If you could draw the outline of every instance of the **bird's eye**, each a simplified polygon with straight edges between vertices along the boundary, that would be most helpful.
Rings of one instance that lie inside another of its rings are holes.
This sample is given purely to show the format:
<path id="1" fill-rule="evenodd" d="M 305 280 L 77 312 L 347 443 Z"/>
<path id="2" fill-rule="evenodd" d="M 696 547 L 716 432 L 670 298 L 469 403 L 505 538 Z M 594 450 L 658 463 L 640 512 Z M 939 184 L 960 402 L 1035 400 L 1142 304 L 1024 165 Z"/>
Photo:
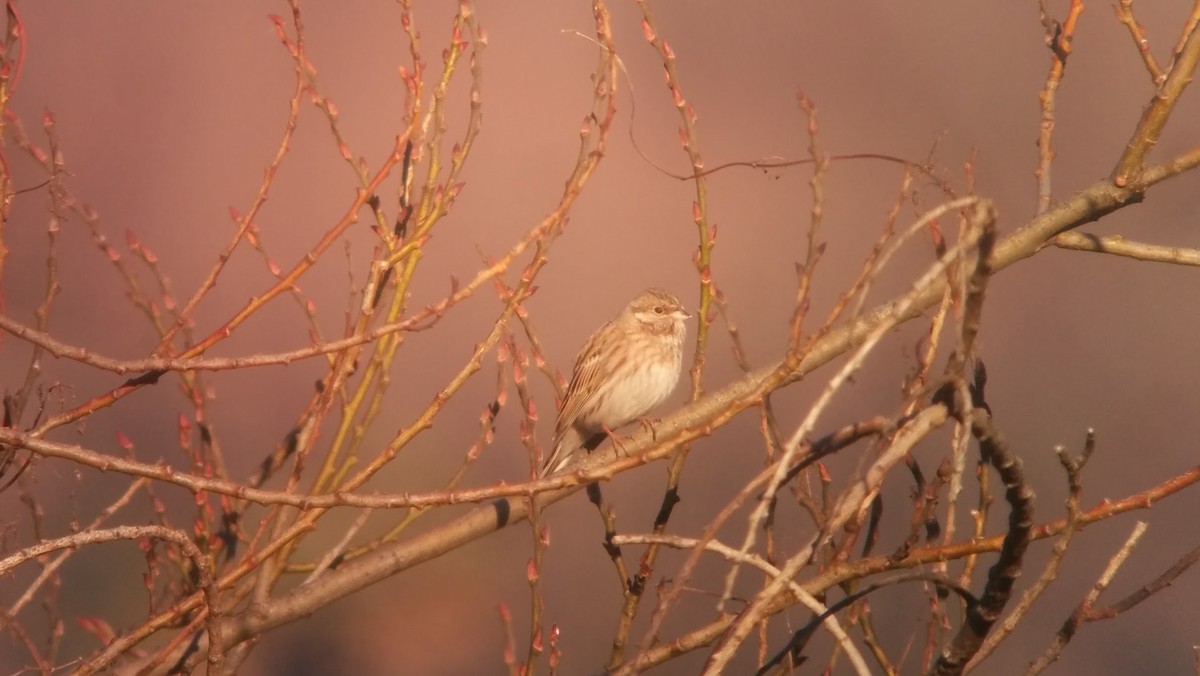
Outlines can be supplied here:
<path id="1" fill-rule="evenodd" d="M 660 306 L 656 306 L 653 308 L 653 312 L 658 315 L 661 315 L 665 313 L 664 307 Z"/>

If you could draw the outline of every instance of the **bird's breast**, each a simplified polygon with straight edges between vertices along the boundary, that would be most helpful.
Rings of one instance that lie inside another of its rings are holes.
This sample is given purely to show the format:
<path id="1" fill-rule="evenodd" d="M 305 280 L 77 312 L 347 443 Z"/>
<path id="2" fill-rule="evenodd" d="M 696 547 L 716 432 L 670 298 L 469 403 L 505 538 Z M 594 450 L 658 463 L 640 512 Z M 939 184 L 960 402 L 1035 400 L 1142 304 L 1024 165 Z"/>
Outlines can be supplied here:
<path id="1" fill-rule="evenodd" d="M 649 410 L 661 403 L 671 394 L 677 384 L 680 373 L 680 367 L 677 359 L 670 363 L 660 362 L 649 364 L 635 370 L 624 378 L 614 379 L 606 400 L 606 417 L 611 419 L 610 426 L 620 426 L 646 414 Z"/>

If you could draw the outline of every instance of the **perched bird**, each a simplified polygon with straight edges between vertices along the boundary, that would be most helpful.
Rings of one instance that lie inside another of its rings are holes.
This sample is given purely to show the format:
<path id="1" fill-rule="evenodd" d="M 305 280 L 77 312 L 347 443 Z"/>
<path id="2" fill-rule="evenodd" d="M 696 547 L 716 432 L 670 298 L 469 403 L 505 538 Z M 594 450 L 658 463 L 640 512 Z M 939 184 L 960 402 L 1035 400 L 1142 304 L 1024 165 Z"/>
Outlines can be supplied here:
<path id="1" fill-rule="evenodd" d="M 572 376 L 556 420 L 553 450 L 543 465 L 539 476 L 548 476 L 565 469 L 577 449 L 594 450 L 613 430 L 642 416 L 666 399 L 674 389 L 681 373 L 682 345 L 686 332 L 684 320 L 691 318 L 674 295 L 658 289 L 648 289 L 640 294 L 615 317 L 599 328 L 588 340 L 577 355 Z"/>

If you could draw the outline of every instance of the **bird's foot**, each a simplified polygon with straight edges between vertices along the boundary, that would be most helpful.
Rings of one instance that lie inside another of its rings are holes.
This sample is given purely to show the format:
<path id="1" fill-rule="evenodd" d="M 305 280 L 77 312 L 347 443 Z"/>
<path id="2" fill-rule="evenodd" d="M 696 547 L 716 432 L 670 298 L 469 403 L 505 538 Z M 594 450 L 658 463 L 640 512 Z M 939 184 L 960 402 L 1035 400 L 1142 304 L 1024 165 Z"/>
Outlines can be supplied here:
<path id="1" fill-rule="evenodd" d="M 651 434 L 652 441 L 657 442 L 657 434 L 656 425 L 661 423 L 661 419 L 643 416 L 638 418 L 637 420 L 640 425 Z"/>
<path id="2" fill-rule="evenodd" d="M 623 442 L 629 440 L 629 437 L 619 435 L 606 425 L 602 425 L 602 429 L 612 442 L 619 455 L 628 457 L 628 453 L 625 448 Z"/>

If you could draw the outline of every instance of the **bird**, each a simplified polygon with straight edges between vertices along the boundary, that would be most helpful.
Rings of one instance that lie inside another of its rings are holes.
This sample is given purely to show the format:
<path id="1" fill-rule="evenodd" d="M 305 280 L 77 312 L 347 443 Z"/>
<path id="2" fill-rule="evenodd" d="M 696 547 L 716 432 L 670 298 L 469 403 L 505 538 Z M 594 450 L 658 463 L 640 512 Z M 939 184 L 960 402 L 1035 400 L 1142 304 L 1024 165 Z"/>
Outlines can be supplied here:
<path id="1" fill-rule="evenodd" d="M 618 314 L 593 333 L 580 350 L 575 361 L 571 378 L 556 419 L 552 450 L 539 472 L 539 477 L 551 476 L 566 468 L 578 449 L 592 451 L 615 429 L 643 416 L 666 399 L 674 390 L 679 380 L 682 363 L 682 345 L 687 332 L 685 321 L 691 317 L 675 295 L 657 288 L 649 288 L 638 295 Z"/>

